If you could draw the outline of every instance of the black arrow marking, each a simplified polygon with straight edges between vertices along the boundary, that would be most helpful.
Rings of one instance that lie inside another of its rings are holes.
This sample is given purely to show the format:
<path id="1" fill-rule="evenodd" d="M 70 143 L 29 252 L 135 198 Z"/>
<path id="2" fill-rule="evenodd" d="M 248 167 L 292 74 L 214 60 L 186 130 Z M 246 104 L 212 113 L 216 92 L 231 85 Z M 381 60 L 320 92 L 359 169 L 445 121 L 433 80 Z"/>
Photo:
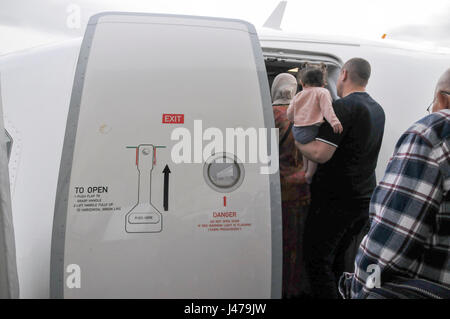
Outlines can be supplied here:
<path id="1" fill-rule="evenodd" d="M 164 175 L 164 199 L 163 201 L 164 211 L 168 211 L 168 207 L 169 183 L 169 175 L 171 172 L 168 166 L 169 165 L 166 165 L 163 171 Z"/>

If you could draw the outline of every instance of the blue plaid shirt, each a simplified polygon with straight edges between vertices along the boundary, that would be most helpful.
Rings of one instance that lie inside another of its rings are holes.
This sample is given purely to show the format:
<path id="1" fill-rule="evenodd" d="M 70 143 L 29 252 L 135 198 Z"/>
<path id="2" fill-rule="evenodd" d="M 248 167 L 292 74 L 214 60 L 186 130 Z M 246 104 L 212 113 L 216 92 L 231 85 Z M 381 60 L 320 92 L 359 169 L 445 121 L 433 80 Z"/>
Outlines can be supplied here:
<path id="1" fill-rule="evenodd" d="M 427 116 L 415 124 L 404 133 L 398 142 L 393 156 L 390 160 L 384 176 L 373 193 L 370 206 L 370 230 L 361 243 L 355 262 L 355 274 L 346 274 L 347 290 L 353 298 L 366 298 L 370 290 L 366 285 L 366 279 L 373 278 L 375 268 L 379 274 L 381 286 L 396 276 L 423 279 L 450 287 L 450 122 L 450 110 L 444 110 Z"/>

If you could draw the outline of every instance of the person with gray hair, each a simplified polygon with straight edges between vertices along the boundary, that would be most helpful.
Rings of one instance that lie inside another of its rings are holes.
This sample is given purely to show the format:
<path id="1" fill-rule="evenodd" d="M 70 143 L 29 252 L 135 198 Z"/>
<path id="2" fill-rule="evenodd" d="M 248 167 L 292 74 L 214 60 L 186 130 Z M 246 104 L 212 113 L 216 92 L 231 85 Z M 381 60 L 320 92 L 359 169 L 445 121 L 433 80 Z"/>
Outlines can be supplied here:
<path id="1" fill-rule="evenodd" d="M 439 79 L 435 90 L 434 99 L 430 106 L 431 106 L 432 112 L 437 112 L 442 110 L 446 110 L 450 109 L 450 67 Z M 429 106 L 428 110 L 431 108 Z"/>
<path id="2" fill-rule="evenodd" d="M 384 176 L 373 193 L 370 206 L 370 216 L 371 224 L 369 232 L 361 243 L 355 262 L 356 270 L 354 274 L 345 274 L 340 283 L 340 293 L 347 298 L 450 298 L 450 68 L 440 78 L 436 86 L 433 101 L 428 109 L 434 112 L 414 124 L 400 137 L 393 155 L 388 165 Z"/>

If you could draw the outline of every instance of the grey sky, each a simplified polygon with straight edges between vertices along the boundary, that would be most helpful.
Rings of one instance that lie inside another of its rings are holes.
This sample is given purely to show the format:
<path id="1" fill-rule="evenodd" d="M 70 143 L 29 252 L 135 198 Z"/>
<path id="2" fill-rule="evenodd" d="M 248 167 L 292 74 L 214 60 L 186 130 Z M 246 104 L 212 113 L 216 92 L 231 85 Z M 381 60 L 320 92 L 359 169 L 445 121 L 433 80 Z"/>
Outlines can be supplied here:
<path id="1" fill-rule="evenodd" d="M 0 0 L 0 53 L 9 52 L 44 43 L 60 40 L 67 37 L 82 36 L 85 25 L 91 15 L 101 11 L 132 11 L 215 16 L 245 19 L 260 28 L 280 0 Z M 350 0 L 308 0 L 289 0 L 281 29 L 288 31 L 311 34 L 348 35 L 372 39 L 380 38 L 385 32 L 389 38 L 450 47 L 450 0 L 425 1 L 421 0 L 380 0 L 374 1 Z M 80 28 L 74 27 L 72 18 L 79 8 Z"/>

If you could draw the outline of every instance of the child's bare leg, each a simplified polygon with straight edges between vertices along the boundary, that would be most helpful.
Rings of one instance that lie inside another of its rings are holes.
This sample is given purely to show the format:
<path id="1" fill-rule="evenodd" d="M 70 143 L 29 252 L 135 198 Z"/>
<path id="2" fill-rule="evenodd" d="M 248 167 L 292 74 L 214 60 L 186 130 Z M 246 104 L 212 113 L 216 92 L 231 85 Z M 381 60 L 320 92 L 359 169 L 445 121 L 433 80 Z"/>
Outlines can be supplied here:
<path id="1" fill-rule="evenodd" d="M 305 176 L 307 183 L 310 184 L 312 183 L 312 180 L 317 168 L 317 166 L 318 164 L 312 161 L 309 161 L 307 170 Z"/>
<path id="2" fill-rule="evenodd" d="M 303 164 L 302 171 L 303 171 L 307 172 L 308 168 L 308 163 L 309 161 L 303 154 L 302 158 L 303 156 Z"/>

